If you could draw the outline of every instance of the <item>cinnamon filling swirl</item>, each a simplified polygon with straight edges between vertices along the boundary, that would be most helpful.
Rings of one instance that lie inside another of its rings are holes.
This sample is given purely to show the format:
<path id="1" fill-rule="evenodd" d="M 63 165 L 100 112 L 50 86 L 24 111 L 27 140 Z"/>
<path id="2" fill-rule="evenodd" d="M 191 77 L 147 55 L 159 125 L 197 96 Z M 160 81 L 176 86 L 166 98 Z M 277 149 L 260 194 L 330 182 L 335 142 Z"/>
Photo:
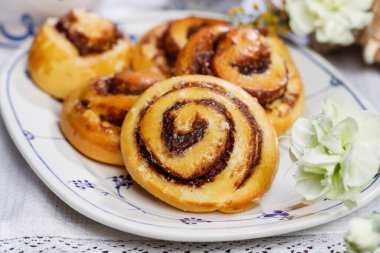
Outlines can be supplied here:
<path id="1" fill-rule="evenodd" d="M 218 42 L 224 37 L 226 32 L 228 32 L 230 28 L 227 26 L 223 26 L 214 26 L 213 29 L 209 29 L 210 32 L 201 32 L 205 35 L 203 36 L 196 35 L 198 43 L 194 46 L 193 50 L 193 54 L 188 54 L 182 53 L 180 57 L 186 57 L 186 60 L 181 60 L 177 63 L 176 68 L 177 73 L 195 74 L 214 75 L 214 74 L 211 68 L 211 62 L 216 50 L 218 46 Z M 188 45 L 184 50 L 190 51 Z"/>
<path id="2" fill-rule="evenodd" d="M 122 33 L 118 30 L 117 26 L 111 22 L 95 15 L 95 14 L 83 12 L 77 10 L 71 12 L 59 19 L 59 20 L 55 27 L 61 33 L 75 46 L 81 56 L 92 54 L 99 54 L 110 50 L 117 42 L 117 41 L 123 37 Z"/>
<path id="3" fill-rule="evenodd" d="M 186 34 L 186 38 L 188 39 L 197 32 L 201 29 L 210 25 L 210 23 L 202 22 L 198 24 L 194 24 L 188 28 L 188 30 Z"/>
<path id="4" fill-rule="evenodd" d="M 208 127 L 208 122 L 197 114 L 194 120 L 191 125 L 191 128 L 187 131 L 176 130 L 174 122 L 176 115 L 177 110 L 186 104 L 186 102 L 178 102 L 170 108 L 164 113 L 163 118 L 163 128 L 161 133 L 161 137 L 167 149 L 171 155 L 179 155 L 183 154 L 185 150 L 189 148 L 193 145 L 200 141 L 203 137 Z"/>
<path id="5" fill-rule="evenodd" d="M 89 85 L 81 89 L 77 89 L 70 93 L 65 100 L 62 110 L 61 117 L 61 128 L 69 142 L 84 154 L 96 160 L 111 164 L 119 165 L 123 165 L 120 147 L 120 139 L 121 127 L 128 112 L 144 90 L 155 83 L 163 79 L 161 75 L 149 72 L 122 72 L 113 76 L 102 78 L 94 81 Z"/>
<path id="6" fill-rule="evenodd" d="M 268 70 L 269 66 L 270 66 L 271 62 L 269 54 L 263 56 L 256 60 L 257 59 L 254 60 L 248 57 L 246 57 L 239 59 L 235 62 L 233 62 L 229 65 L 238 69 L 240 73 L 244 75 L 261 74 Z"/>
<path id="7" fill-rule="evenodd" d="M 217 76 L 232 82 L 240 86 L 252 95 L 257 98 L 260 104 L 265 105 L 280 97 L 285 93 L 288 80 L 288 75 L 285 61 L 282 60 L 277 51 L 277 47 L 269 35 L 265 36 L 261 34 L 258 30 L 241 27 L 237 28 L 219 25 L 206 28 L 200 31 L 192 37 L 182 51 L 176 66 L 176 71 L 177 75 L 192 74 L 204 74 Z"/>
<path id="8" fill-rule="evenodd" d="M 250 128 L 249 134 L 250 142 L 250 147 L 247 156 L 247 168 L 241 176 L 241 178 L 235 185 L 237 189 L 242 186 L 253 173 L 256 165 L 259 163 L 262 143 L 262 135 L 261 130 L 257 123 L 245 104 L 235 97 L 213 84 L 193 83 L 181 83 L 180 85 L 149 102 L 140 113 L 138 125 L 135 129 L 135 140 L 137 144 L 139 153 L 141 156 L 155 172 L 161 175 L 167 180 L 173 183 L 198 187 L 210 182 L 225 169 L 230 161 L 230 157 L 235 147 L 236 123 L 229 109 L 219 102 L 212 99 L 205 98 L 195 99 L 179 99 L 172 105 L 165 110 L 162 115 L 162 124 L 160 136 L 167 156 L 173 159 L 186 157 L 195 144 L 205 141 L 205 135 L 210 131 L 221 131 L 220 135 L 223 136 L 223 141 L 209 145 L 216 145 L 214 154 L 212 152 L 212 157 L 200 162 L 196 167 L 192 167 L 190 172 L 183 172 L 170 167 L 165 161 L 162 161 L 150 146 L 150 139 L 145 138 L 141 128 L 144 124 L 144 119 L 146 115 L 152 113 L 151 109 L 164 98 L 176 92 L 194 88 L 213 92 L 229 100 L 234 106 L 240 112 Z M 223 119 L 219 129 L 212 128 L 209 123 L 216 120 L 200 114 L 205 110 L 212 115 L 217 115 Z M 196 107 L 198 111 L 193 116 L 189 116 L 188 111 L 195 110 Z M 181 109 L 187 119 L 183 122 Z"/>
<path id="9" fill-rule="evenodd" d="M 86 108 L 98 111 L 100 119 L 120 128 L 127 113 L 129 108 L 137 98 L 141 94 L 148 88 L 155 83 L 163 79 L 164 78 L 160 74 L 147 72 L 122 72 L 108 78 L 100 79 L 91 86 L 94 94 L 107 97 L 113 96 L 116 100 L 112 104 L 97 100 L 90 101 L 88 100 L 82 100 L 81 103 L 86 102 Z M 128 106 L 122 106 L 121 100 L 119 101 L 121 104 L 119 105 L 117 100 L 117 96 L 122 96 L 126 99 L 128 99 Z"/>
<path id="10" fill-rule="evenodd" d="M 100 95 L 138 95 L 142 94 L 145 90 L 158 81 L 163 80 L 163 76 L 157 73 L 147 72 L 142 71 L 140 72 L 123 72 L 116 74 L 112 77 L 98 80 L 96 84 L 93 87 L 95 92 Z"/>
<path id="11" fill-rule="evenodd" d="M 175 74 L 175 65 L 180 52 L 190 38 L 202 28 L 214 25 L 226 24 L 226 21 L 197 17 L 189 17 L 171 21 L 166 24 L 159 25 L 151 30 L 137 43 L 136 50 L 132 63 L 134 70 L 153 68 L 157 68 L 159 71 L 167 76 L 171 76 Z"/>
<path id="12" fill-rule="evenodd" d="M 189 17 L 187 18 L 170 22 L 162 38 L 162 45 L 165 52 L 169 60 L 170 66 L 174 68 L 175 63 L 178 55 L 187 42 L 189 38 L 201 29 L 213 25 L 217 25 L 224 24 L 224 21 L 204 18 L 194 17 Z"/>

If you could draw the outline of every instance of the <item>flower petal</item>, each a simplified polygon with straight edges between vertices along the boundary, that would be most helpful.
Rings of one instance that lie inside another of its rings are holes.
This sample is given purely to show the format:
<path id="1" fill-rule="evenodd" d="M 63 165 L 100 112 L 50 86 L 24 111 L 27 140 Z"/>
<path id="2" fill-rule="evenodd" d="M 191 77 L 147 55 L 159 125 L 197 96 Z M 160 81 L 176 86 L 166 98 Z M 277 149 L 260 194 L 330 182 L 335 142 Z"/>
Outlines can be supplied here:
<path id="1" fill-rule="evenodd" d="M 375 1 L 373 0 L 348 0 L 347 2 L 346 0 L 345 6 L 351 9 L 356 10 L 366 11 L 370 9 L 372 4 Z"/>
<path id="2" fill-rule="evenodd" d="M 328 172 L 326 173 L 331 175 L 334 171 L 335 166 L 340 163 L 341 159 L 341 157 L 340 156 L 328 154 L 323 147 L 323 146 L 320 145 L 316 147 L 309 149 L 305 154 L 299 161 L 301 166 L 316 167 L 321 167 L 325 168 Z"/>
<path id="3" fill-rule="evenodd" d="M 329 4 L 324 3 L 323 1 L 317 0 L 304 0 L 306 5 L 306 7 L 310 13 L 313 13 L 318 19 L 325 18 L 328 14 L 329 16 Z"/>
<path id="4" fill-rule="evenodd" d="M 348 247 L 348 252 L 371 252 L 375 250 L 379 246 L 380 242 L 380 233 L 376 232 L 371 221 L 372 220 L 360 218 L 353 218 L 349 223 L 349 229 L 345 236 L 345 240 Z"/>
<path id="5" fill-rule="evenodd" d="M 337 14 L 333 14 L 323 19 L 319 20 L 319 24 L 316 30 L 316 38 L 319 42 L 343 45 L 348 45 L 354 43 L 354 38 L 351 32 L 350 23 L 344 17 L 342 13 Z"/>
<path id="6" fill-rule="evenodd" d="M 356 142 L 352 144 L 350 149 L 347 153 L 342 162 L 341 166 L 342 178 L 346 186 L 351 187 L 359 187 L 368 184 L 373 178 L 379 170 L 380 163 L 376 155 L 371 148 L 371 146 L 363 142 Z"/>
<path id="7" fill-rule="evenodd" d="M 345 19 L 349 21 L 351 29 L 362 29 L 364 28 L 372 21 L 373 17 L 373 13 L 369 12 L 363 12 L 359 10 L 353 9 L 344 8 L 342 11 L 342 13 L 345 17 Z"/>
<path id="8" fill-rule="evenodd" d="M 354 118 L 361 113 L 361 111 L 358 105 L 352 100 L 345 98 L 337 97 L 333 97 L 335 98 L 327 98 L 324 100 L 323 107 L 323 114 L 327 116 L 333 120 L 335 124 L 343 120 L 348 117 L 352 117 Z"/>
<path id="9" fill-rule="evenodd" d="M 353 136 L 357 133 L 359 129 L 357 121 L 354 119 L 349 117 L 344 120 L 340 122 L 333 128 L 331 130 L 330 136 L 338 138 L 341 142 L 341 145 L 344 146 L 351 142 L 353 138 Z"/>
<path id="10" fill-rule="evenodd" d="M 286 9 L 289 15 L 290 19 L 290 20 L 289 24 L 293 32 L 297 34 L 298 35 L 306 35 L 311 33 L 314 29 L 314 24 L 313 26 L 314 19 L 307 9 L 304 1 L 302 0 L 289 0 L 287 1 L 286 2 Z"/>
<path id="11" fill-rule="evenodd" d="M 340 200 L 352 207 L 356 206 L 357 199 L 358 195 L 363 188 L 364 187 L 351 187 L 351 188 L 346 186 L 344 181 L 339 170 L 337 170 L 331 177 L 331 183 L 329 186 L 329 190 L 326 195 L 327 198 L 335 200 Z"/>
<path id="12" fill-rule="evenodd" d="M 296 177 L 296 188 L 298 192 L 300 192 L 303 197 L 304 198 L 308 201 L 314 201 L 320 199 L 327 191 L 328 190 L 325 178 L 325 175 L 321 174 L 317 174 L 300 169 L 297 174 Z"/>
<path id="13" fill-rule="evenodd" d="M 358 126 L 356 122 L 353 118 L 348 118 L 338 123 L 335 127 L 334 127 L 329 130 L 327 134 L 323 135 L 318 135 L 318 141 L 327 149 L 334 154 L 340 155 L 344 153 L 345 151 L 344 147 L 349 143 L 354 135 L 358 130 Z"/>
<path id="14" fill-rule="evenodd" d="M 366 112 L 362 114 L 362 116 L 358 122 L 359 122 L 359 127 L 360 131 L 356 134 L 355 139 L 355 140 L 360 141 L 362 141 L 373 146 L 373 149 L 376 149 L 376 153 L 380 155 L 380 133 L 379 129 L 380 123 L 380 115 L 370 112 Z"/>
<path id="15" fill-rule="evenodd" d="M 312 146 L 315 141 L 315 132 L 310 120 L 305 119 L 303 118 L 299 118 L 294 124 L 291 131 L 291 146 L 290 150 L 293 155 L 298 159 L 304 154 L 305 150 L 306 149 Z"/>

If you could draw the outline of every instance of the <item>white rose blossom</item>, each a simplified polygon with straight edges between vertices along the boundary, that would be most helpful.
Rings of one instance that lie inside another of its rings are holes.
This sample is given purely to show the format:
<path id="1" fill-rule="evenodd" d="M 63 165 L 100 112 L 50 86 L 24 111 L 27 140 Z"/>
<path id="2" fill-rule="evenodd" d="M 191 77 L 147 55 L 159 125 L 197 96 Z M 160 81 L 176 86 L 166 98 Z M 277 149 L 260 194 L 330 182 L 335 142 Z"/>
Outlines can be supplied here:
<path id="1" fill-rule="evenodd" d="M 323 112 L 311 119 L 298 118 L 291 131 L 291 141 L 290 154 L 298 169 L 295 176 L 296 180 L 296 188 L 301 194 L 306 202 L 314 202 L 325 198 L 342 201 L 350 207 L 355 206 L 358 194 L 367 186 L 378 172 L 380 164 L 380 115 L 375 113 L 360 109 L 357 105 L 348 100 L 340 98 L 341 99 L 325 99 L 323 106 Z"/>
<path id="2" fill-rule="evenodd" d="M 349 227 L 347 232 L 345 235 L 345 240 L 347 247 L 348 253 L 360 253 L 373 252 L 380 244 L 380 233 L 379 228 L 380 222 L 380 213 L 375 213 L 367 218 L 356 218 L 352 219 L 349 223 Z"/>
<path id="3" fill-rule="evenodd" d="M 373 0 L 286 0 L 286 11 L 288 12 L 290 20 L 290 26 L 293 32 L 299 35 L 307 35 L 314 32 L 318 42 L 345 45 L 351 45 L 355 40 L 354 36 L 352 33 L 353 30 L 359 30 L 364 28 L 371 22 L 373 15 L 369 10 Z"/>

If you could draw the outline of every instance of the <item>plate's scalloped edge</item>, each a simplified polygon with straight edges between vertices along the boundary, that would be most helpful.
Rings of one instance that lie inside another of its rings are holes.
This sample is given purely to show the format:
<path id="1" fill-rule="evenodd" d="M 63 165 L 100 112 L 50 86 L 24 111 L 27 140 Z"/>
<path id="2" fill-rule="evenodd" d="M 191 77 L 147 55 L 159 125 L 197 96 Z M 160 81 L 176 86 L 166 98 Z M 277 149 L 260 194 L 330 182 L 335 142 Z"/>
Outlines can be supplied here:
<path id="1" fill-rule="evenodd" d="M 125 219 L 123 224 L 118 222 L 121 217 L 116 217 L 105 210 L 101 213 L 94 211 L 90 211 L 94 206 L 70 188 L 61 180 L 54 176 L 53 172 L 49 173 L 45 170 L 41 170 L 41 166 L 47 166 L 42 159 L 40 161 L 37 153 L 31 155 L 30 151 L 33 151 L 33 146 L 23 134 L 23 129 L 16 115 L 12 115 L 8 113 L 11 108 L 11 103 L 4 94 L 8 91 L 6 85 L 9 70 L 16 60 L 24 55 L 30 46 L 31 39 L 18 49 L 4 66 L 0 76 L 0 97 L 1 113 L 6 127 L 12 139 L 20 152 L 33 170 L 46 185 L 60 198 L 75 210 L 94 220 L 111 227 L 124 231 L 140 235 L 159 239 L 181 241 L 226 241 L 257 238 L 287 233 L 320 225 L 347 215 L 368 203 L 380 193 L 380 187 L 375 188 L 371 191 L 368 191 L 364 199 L 359 203 L 358 208 L 349 210 L 345 208 L 336 213 L 318 215 L 314 217 L 307 219 L 300 218 L 295 220 L 283 227 L 274 226 L 274 227 L 265 231 L 259 231 L 249 228 L 234 228 L 215 233 L 216 231 L 210 228 L 213 233 L 208 233 L 206 237 L 197 230 L 179 228 L 175 229 L 160 227 L 159 230 L 154 230 L 150 225 L 144 224 L 137 225 L 131 221 L 126 223 Z M 341 82 L 358 101 L 367 108 L 374 110 L 374 107 L 365 99 L 360 94 L 333 66 L 317 54 L 306 48 L 301 48 L 301 50 L 320 66 L 323 66 L 331 76 L 338 77 Z M 22 130 L 17 132 L 13 128 L 15 123 L 19 125 Z M 185 11 L 178 11 L 179 15 L 188 15 L 189 13 Z M 29 148 L 25 149 L 25 144 L 29 144 Z M 56 183 L 63 183 L 64 187 Z"/>

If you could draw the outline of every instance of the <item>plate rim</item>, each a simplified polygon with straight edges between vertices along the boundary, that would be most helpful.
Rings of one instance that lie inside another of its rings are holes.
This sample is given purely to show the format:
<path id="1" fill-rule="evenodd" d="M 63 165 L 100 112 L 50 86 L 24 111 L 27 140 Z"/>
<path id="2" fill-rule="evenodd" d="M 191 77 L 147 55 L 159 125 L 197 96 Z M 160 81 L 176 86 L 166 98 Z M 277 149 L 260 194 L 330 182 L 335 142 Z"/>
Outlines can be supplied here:
<path id="1" fill-rule="evenodd" d="M 91 211 L 91 202 L 85 201 L 83 206 L 83 198 L 77 194 L 72 190 L 56 184 L 59 180 L 52 171 L 41 168 L 41 161 L 36 160 L 36 156 L 30 152 L 32 147 L 24 148 L 28 141 L 23 134 L 21 126 L 18 130 L 12 129 L 16 120 L 18 120 L 16 115 L 8 114 L 10 105 L 5 105 L 11 102 L 6 99 L 6 84 L 9 70 L 19 57 L 22 57 L 31 45 L 32 39 L 28 39 L 20 48 L 16 50 L 3 66 L 0 75 L 0 110 L 7 130 L 17 148 L 34 172 L 52 192 L 72 208 L 82 214 L 104 225 L 126 232 L 142 236 L 159 239 L 177 241 L 205 242 L 220 241 L 227 241 L 248 239 L 264 237 L 288 233 L 324 224 L 333 220 L 338 219 L 351 213 L 362 207 L 379 195 L 380 191 L 380 186 L 368 193 L 364 201 L 361 201 L 356 209 L 342 211 L 327 217 L 316 217 L 306 221 L 300 218 L 288 224 L 284 228 L 274 227 L 271 231 L 270 229 L 263 232 L 247 228 L 232 228 L 222 233 L 208 234 L 207 238 L 195 232 L 185 232 L 193 230 L 187 230 L 180 228 L 171 230 L 166 228 L 163 232 L 158 231 L 163 228 L 155 229 L 146 229 L 145 225 L 136 227 L 136 223 L 131 221 L 118 223 L 113 214 L 99 213 L 99 210 Z M 345 78 L 337 69 L 321 56 L 311 50 L 304 47 L 298 47 L 307 54 L 320 65 L 325 67 L 329 71 L 331 75 L 338 77 L 355 95 L 368 109 L 376 111 L 374 106 L 349 82 Z M 181 15 L 188 15 L 195 12 L 183 11 L 170 11 L 171 13 Z M 71 190 L 75 195 L 67 194 Z M 206 17 L 209 12 L 202 12 Z M 167 11 L 161 11 L 162 14 L 167 14 Z"/>

